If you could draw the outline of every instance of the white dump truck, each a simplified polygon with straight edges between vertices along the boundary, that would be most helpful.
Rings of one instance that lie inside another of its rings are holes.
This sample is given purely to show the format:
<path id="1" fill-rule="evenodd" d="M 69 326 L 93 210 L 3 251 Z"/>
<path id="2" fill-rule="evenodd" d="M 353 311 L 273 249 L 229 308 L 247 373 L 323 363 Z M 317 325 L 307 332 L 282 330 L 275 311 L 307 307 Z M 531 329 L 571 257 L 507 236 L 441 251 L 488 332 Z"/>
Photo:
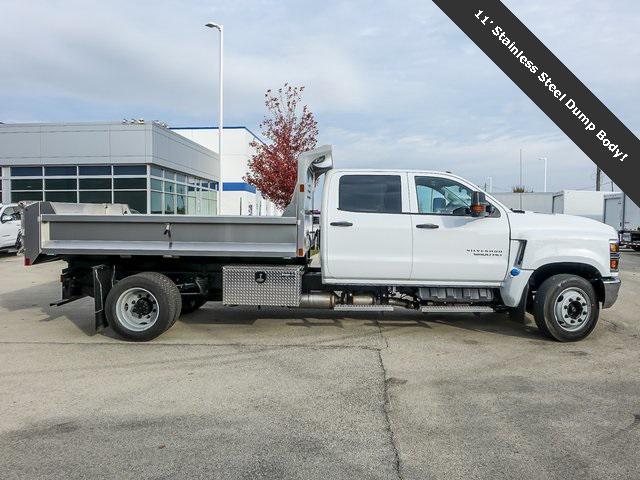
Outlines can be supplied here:
<path id="1" fill-rule="evenodd" d="M 69 264 L 62 272 L 62 299 L 54 304 L 60 305 L 88 295 L 95 299 L 95 330 L 109 326 L 127 340 L 149 340 L 168 330 L 182 313 L 193 311 L 208 301 L 220 301 L 226 305 L 242 305 L 323 308 L 346 312 L 375 312 L 406 308 L 430 314 L 503 311 L 520 318 L 529 310 L 543 333 L 561 342 L 584 339 L 596 326 L 600 309 L 612 306 L 620 288 L 618 238 L 614 228 L 582 217 L 513 212 L 463 178 L 443 172 L 394 170 L 334 170 L 331 147 L 323 147 L 304 154 L 299 160 L 297 186 L 291 203 L 282 217 L 198 216 L 170 216 L 119 214 L 69 213 L 70 206 L 44 202 L 26 206 L 23 218 L 26 266 L 58 258 Z M 325 175 L 319 226 L 314 225 L 313 195 L 319 177 Z M 312 263 L 311 255 L 319 251 L 319 267 Z"/>

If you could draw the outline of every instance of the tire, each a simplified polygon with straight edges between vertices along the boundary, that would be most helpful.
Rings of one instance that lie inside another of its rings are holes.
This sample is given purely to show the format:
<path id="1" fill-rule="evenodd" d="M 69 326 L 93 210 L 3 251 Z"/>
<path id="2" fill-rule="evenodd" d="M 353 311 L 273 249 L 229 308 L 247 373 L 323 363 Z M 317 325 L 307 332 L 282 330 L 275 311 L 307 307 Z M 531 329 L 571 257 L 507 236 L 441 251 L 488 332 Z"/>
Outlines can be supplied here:
<path id="1" fill-rule="evenodd" d="M 577 341 L 586 338 L 593 330 L 597 323 L 599 315 L 599 303 L 594 289 L 591 283 L 582 277 L 566 274 L 559 274 L 551 277 L 542 283 L 536 293 L 534 301 L 534 319 L 542 333 L 558 341 L 563 342 Z"/>
<path id="2" fill-rule="evenodd" d="M 170 278 L 160 273 L 154 272 L 143 272 L 138 275 L 143 276 L 152 280 L 165 283 L 169 282 L 174 288 L 170 288 L 167 283 L 167 289 L 173 303 L 175 310 L 174 316 L 169 328 L 174 324 L 180 316 L 182 312 L 182 297 L 178 289 Z"/>
<path id="3" fill-rule="evenodd" d="M 204 305 L 208 301 L 204 297 L 196 295 L 189 295 L 182 298 L 182 308 L 181 313 L 186 314 L 191 313 L 197 310 Z"/>
<path id="4" fill-rule="evenodd" d="M 23 245 L 22 238 L 22 233 L 20 230 L 17 235 L 15 246 L 16 253 L 20 254 Z"/>
<path id="5" fill-rule="evenodd" d="M 632 249 L 637 252 L 640 251 L 640 246 L 633 246 Z"/>
<path id="6" fill-rule="evenodd" d="M 181 306 L 180 295 L 176 286 L 167 276 L 154 272 L 143 272 L 123 279 L 113 286 L 106 298 L 105 312 L 109 324 L 118 335 L 126 339 L 134 341 L 147 341 L 157 337 L 169 328 L 179 315 Z"/>

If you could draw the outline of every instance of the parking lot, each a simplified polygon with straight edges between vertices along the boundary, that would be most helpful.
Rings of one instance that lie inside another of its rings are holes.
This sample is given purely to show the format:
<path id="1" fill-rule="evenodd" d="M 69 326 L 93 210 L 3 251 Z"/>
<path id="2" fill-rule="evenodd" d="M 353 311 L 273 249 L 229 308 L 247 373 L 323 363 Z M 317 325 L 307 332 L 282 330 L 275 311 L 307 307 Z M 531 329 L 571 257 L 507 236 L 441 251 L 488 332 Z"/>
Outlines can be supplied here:
<path id="1" fill-rule="evenodd" d="M 597 330 L 585 341 L 565 345 L 540 337 L 530 318 L 524 327 L 500 314 L 429 316 L 410 311 L 362 315 L 280 309 L 223 308 L 212 303 L 180 320 L 173 328 L 151 343 L 135 344 L 117 340 L 110 331 L 91 336 L 92 298 L 59 307 L 47 306 L 59 298 L 60 261 L 24 269 L 16 256 L 0 256 L 0 474 L 4 478 L 79 477 L 158 478 L 383 478 L 387 479 L 464 478 L 638 478 L 640 426 L 640 253 L 624 252 L 622 260 L 623 286 L 618 304 L 603 313 Z"/>

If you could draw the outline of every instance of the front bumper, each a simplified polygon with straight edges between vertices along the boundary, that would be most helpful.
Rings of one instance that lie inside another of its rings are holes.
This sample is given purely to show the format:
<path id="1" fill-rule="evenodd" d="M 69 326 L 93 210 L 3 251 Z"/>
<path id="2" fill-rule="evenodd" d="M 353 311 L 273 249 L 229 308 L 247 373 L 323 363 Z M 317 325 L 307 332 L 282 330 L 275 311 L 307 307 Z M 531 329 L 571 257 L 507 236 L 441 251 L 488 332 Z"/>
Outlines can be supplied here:
<path id="1" fill-rule="evenodd" d="M 621 285 L 621 280 L 618 278 L 603 278 L 604 294 L 604 298 L 602 306 L 603 309 L 609 308 L 614 305 L 618 297 L 619 290 Z"/>

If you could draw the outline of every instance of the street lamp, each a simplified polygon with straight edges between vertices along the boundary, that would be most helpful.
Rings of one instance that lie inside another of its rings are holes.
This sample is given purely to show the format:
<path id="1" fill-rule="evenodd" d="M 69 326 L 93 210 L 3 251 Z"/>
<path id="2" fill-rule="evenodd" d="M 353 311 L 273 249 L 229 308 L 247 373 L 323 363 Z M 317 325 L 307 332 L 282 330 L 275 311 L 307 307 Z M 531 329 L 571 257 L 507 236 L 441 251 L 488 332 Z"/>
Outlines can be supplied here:
<path id="1" fill-rule="evenodd" d="M 540 157 L 537 159 L 545 161 L 544 162 L 544 192 L 547 192 L 547 179 L 548 165 L 548 161 L 547 157 Z"/>
<path id="2" fill-rule="evenodd" d="M 220 189 L 222 190 L 223 181 L 222 168 L 223 163 L 222 160 L 223 138 L 223 45 L 224 37 L 223 26 L 212 22 L 205 24 L 206 27 L 216 29 L 218 30 L 220 35 L 219 52 L 219 116 L 218 120 L 219 138 L 219 149 L 220 175 Z"/>

